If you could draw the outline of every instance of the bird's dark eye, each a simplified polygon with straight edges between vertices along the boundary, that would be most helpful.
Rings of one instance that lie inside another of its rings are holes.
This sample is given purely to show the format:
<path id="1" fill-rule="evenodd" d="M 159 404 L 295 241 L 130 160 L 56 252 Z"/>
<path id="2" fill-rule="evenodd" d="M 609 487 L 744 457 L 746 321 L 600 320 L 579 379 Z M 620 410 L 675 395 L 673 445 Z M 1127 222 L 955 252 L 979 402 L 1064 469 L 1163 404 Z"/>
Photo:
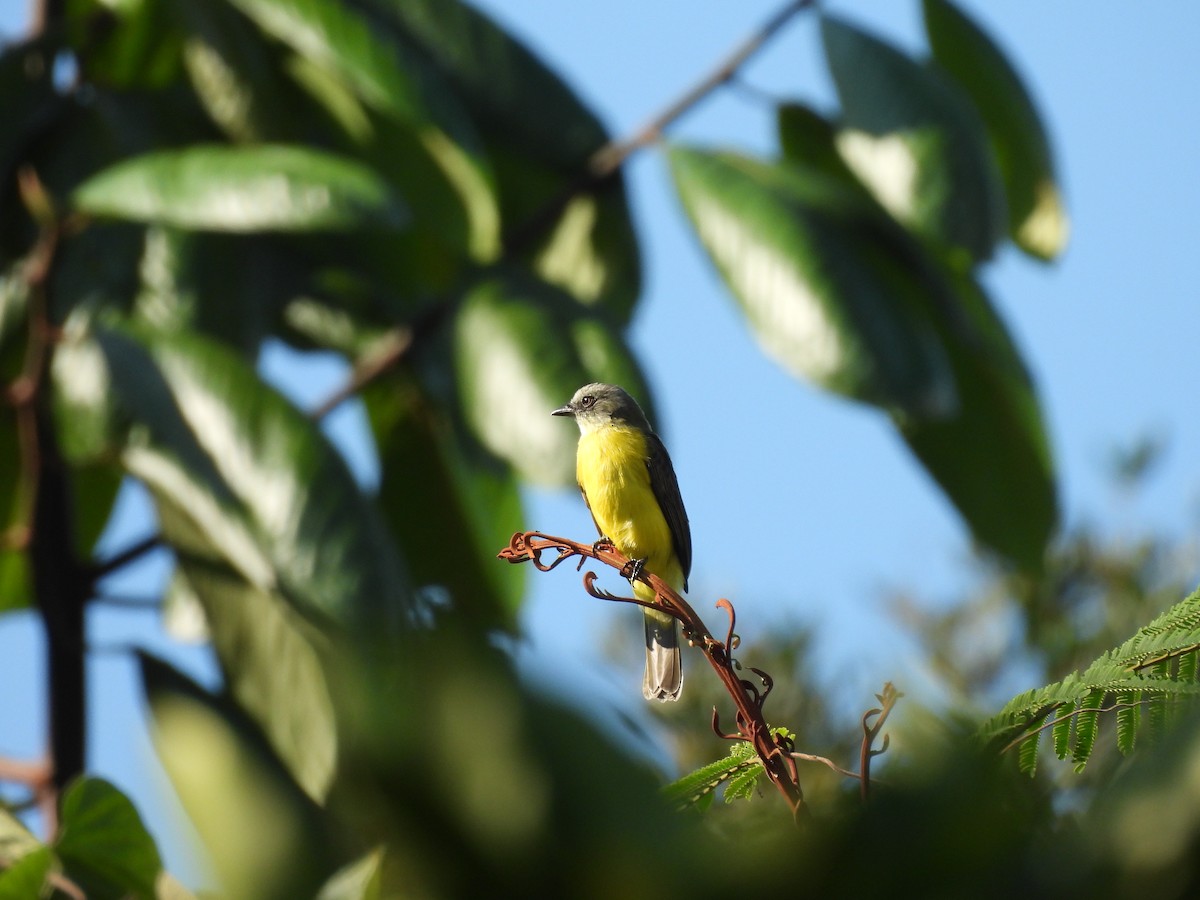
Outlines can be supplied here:
<path id="1" fill-rule="evenodd" d="M 583 397 L 580 402 L 580 405 L 584 408 L 590 408 L 594 404 L 595 400 L 594 396 L 589 395 Z"/>

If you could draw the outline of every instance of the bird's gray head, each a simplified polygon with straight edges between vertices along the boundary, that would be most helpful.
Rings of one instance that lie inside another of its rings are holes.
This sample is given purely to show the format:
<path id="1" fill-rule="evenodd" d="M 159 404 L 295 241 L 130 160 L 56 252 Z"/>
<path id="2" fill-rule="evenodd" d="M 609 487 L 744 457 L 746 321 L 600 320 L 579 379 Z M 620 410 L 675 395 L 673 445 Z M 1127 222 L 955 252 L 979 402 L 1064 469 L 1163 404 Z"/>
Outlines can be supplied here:
<path id="1" fill-rule="evenodd" d="M 575 419 L 582 433 L 586 433 L 600 427 L 613 424 L 635 427 L 648 432 L 652 430 L 640 406 L 627 392 L 618 386 L 602 383 L 591 383 L 580 388 L 566 405 L 553 411 L 553 415 L 570 416 Z"/>

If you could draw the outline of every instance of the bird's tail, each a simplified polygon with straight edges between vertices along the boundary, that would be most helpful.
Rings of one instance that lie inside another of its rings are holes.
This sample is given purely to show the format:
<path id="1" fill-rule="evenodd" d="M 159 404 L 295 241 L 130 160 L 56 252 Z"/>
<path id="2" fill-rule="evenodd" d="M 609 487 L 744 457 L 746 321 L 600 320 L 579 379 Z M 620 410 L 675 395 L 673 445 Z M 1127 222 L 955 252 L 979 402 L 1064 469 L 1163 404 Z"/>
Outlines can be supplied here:
<path id="1" fill-rule="evenodd" d="M 644 698 L 662 701 L 676 701 L 679 697 L 682 685 L 682 674 L 678 624 L 672 616 L 644 608 L 645 624 L 646 662 L 643 686 Z"/>

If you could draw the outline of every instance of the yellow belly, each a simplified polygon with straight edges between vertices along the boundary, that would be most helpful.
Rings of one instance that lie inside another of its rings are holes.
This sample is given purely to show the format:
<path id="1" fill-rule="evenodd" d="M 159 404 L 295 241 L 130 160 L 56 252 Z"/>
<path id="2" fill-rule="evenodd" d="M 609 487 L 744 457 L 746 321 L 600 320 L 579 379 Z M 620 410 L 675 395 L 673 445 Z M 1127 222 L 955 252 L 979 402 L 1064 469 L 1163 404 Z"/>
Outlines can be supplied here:
<path id="1" fill-rule="evenodd" d="M 577 458 L 577 479 L 587 498 L 593 516 L 600 531 L 609 538 L 620 552 L 632 559 L 646 558 L 646 569 L 678 588 L 682 586 L 682 573 L 674 551 L 669 528 L 651 488 L 645 438 L 638 430 L 610 425 L 580 437 Z"/>

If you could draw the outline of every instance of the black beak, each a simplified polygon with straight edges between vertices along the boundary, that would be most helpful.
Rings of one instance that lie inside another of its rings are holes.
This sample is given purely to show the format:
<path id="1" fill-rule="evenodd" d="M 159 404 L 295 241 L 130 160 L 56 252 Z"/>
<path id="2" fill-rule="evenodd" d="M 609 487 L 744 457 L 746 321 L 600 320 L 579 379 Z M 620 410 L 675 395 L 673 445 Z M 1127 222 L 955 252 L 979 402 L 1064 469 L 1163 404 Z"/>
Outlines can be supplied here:
<path id="1" fill-rule="evenodd" d="M 568 404 L 552 411 L 551 415 L 558 416 L 570 416 L 572 417 L 576 414 L 574 409 L 568 402 Z"/>

